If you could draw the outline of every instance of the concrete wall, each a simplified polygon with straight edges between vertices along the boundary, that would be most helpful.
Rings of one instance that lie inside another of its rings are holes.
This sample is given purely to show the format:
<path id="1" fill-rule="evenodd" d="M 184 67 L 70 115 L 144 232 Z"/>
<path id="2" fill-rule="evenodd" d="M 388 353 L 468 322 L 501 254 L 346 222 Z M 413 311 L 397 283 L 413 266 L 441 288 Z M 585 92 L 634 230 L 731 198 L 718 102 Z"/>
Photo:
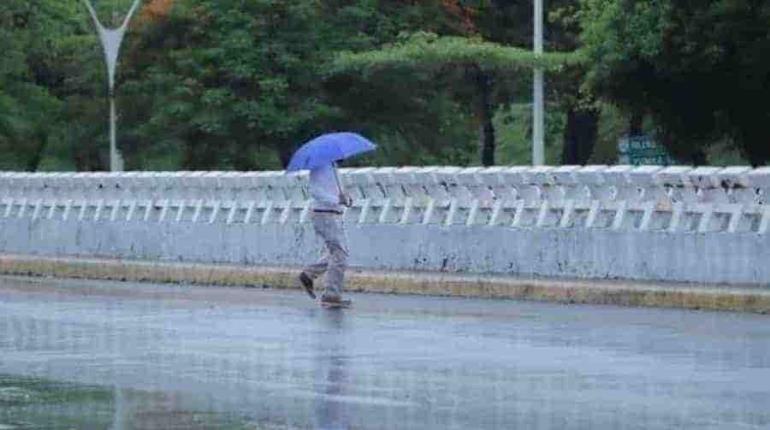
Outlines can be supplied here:
<path id="1" fill-rule="evenodd" d="M 543 167 L 354 169 L 343 171 L 342 182 L 356 197 L 356 204 L 345 216 L 353 265 L 373 269 L 421 270 L 589 278 L 602 278 L 770 285 L 770 169 L 726 168 L 565 166 Z M 315 259 L 318 245 L 309 225 L 305 176 L 288 176 L 280 172 L 238 173 L 231 172 L 117 173 L 0 174 L 0 252 L 53 256 L 93 256 L 151 260 L 296 266 Z"/>

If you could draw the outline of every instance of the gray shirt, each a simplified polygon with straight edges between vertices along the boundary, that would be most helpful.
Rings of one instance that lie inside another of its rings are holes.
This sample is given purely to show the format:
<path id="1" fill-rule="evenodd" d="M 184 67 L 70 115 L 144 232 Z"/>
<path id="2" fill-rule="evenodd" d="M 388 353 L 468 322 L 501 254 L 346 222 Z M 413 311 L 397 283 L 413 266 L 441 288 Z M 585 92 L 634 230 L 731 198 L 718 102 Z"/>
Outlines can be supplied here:
<path id="1" fill-rule="evenodd" d="M 326 210 L 330 210 L 342 212 L 344 207 L 340 204 L 340 196 L 342 192 L 341 186 L 337 175 L 337 171 L 334 165 L 330 164 L 319 168 L 311 169 L 309 179 L 309 189 L 312 199 L 312 209 Z"/>

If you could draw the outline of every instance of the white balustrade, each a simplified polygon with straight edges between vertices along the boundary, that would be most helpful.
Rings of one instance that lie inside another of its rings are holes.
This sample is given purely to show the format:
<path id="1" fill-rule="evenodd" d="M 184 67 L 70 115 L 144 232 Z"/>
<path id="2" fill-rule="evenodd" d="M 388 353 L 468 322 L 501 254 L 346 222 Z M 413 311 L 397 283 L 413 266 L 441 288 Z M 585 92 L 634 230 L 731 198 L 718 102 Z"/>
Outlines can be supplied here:
<path id="1" fill-rule="evenodd" d="M 752 169 L 748 167 L 574 166 L 498 166 L 490 168 L 444 166 L 440 167 L 421 167 L 340 169 L 340 180 L 356 201 L 346 216 L 346 222 L 363 224 L 378 223 L 413 225 L 436 224 L 455 227 L 479 225 L 512 228 L 602 229 L 704 233 L 723 232 L 754 232 L 765 235 L 770 228 L 770 168 Z M 200 222 L 233 224 L 306 223 L 309 210 L 307 173 L 263 172 L 206 172 L 46 173 L 0 172 L 0 217 L 40 220 L 78 220 L 82 222 Z"/>

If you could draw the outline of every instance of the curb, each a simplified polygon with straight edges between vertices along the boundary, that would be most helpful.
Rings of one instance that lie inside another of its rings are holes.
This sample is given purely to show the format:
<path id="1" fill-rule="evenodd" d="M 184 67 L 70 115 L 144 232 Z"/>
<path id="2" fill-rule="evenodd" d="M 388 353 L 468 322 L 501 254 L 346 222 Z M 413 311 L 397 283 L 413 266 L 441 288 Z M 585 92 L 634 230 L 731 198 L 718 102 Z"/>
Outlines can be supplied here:
<path id="1" fill-rule="evenodd" d="M 443 273 L 362 270 L 351 268 L 346 274 L 346 290 L 356 292 L 448 296 L 478 298 L 546 301 L 564 303 L 659 307 L 729 311 L 770 314 L 770 288 L 755 286 L 720 286 L 716 285 L 638 282 L 622 280 L 577 280 L 547 279 Z M 298 272 L 298 268 L 256 266 L 202 264 L 71 257 L 63 258 L 0 254 L 0 274 L 13 275 L 116 280 L 121 281 L 282 288 L 295 288 L 294 279 Z"/>

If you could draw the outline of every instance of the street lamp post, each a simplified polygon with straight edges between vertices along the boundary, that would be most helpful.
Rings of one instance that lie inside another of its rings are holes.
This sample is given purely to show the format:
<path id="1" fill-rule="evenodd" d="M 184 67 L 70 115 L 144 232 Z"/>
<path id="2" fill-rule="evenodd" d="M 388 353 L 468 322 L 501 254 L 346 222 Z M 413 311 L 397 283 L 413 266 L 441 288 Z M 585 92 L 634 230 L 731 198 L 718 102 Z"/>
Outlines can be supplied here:
<path id="1" fill-rule="evenodd" d="M 99 36 L 103 49 L 107 68 L 108 82 L 108 96 L 110 104 L 110 118 L 109 123 L 110 129 L 109 133 L 110 137 L 110 171 L 121 171 L 124 169 L 122 156 L 117 148 L 116 137 L 116 118 L 115 95 L 114 83 L 118 57 L 121 44 L 131 18 L 142 0 L 135 0 L 120 26 L 116 28 L 105 28 L 100 21 L 92 5 L 90 0 L 83 0 L 93 20 Z"/>
<path id="2" fill-rule="evenodd" d="M 533 123 L 532 146 L 532 165 L 543 165 L 545 160 L 544 151 L 544 73 L 542 67 L 537 67 L 534 69 L 533 84 Z M 534 15 L 533 19 L 534 23 L 534 53 L 538 55 L 543 53 L 543 0 L 534 0 Z"/>

